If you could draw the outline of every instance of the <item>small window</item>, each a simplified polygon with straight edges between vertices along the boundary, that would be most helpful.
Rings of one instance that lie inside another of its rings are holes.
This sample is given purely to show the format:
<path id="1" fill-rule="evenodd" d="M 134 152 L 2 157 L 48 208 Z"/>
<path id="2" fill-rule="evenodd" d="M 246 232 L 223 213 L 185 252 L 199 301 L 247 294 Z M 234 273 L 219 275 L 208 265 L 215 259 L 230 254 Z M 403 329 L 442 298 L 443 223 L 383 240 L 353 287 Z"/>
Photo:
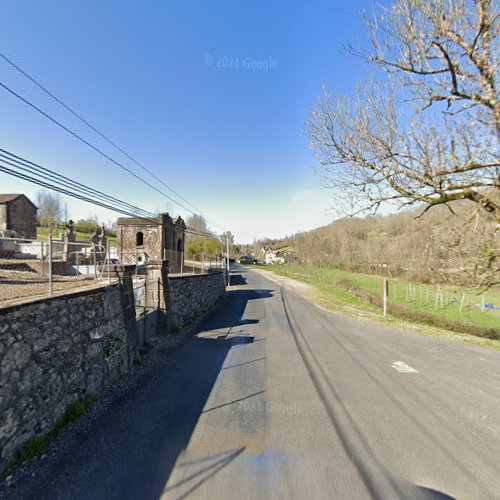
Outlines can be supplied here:
<path id="1" fill-rule="evenodd" d="M 182 252 L 183 250 L 182 239 L 178 239 L 177 250 L 178 252 Z"/>
<path id="2" fill-rule="evenodd" d="M 144 236 L 142 232 L 138 232 L 136 235 L 136 246 L 143 246 L 144 242 Z"/>

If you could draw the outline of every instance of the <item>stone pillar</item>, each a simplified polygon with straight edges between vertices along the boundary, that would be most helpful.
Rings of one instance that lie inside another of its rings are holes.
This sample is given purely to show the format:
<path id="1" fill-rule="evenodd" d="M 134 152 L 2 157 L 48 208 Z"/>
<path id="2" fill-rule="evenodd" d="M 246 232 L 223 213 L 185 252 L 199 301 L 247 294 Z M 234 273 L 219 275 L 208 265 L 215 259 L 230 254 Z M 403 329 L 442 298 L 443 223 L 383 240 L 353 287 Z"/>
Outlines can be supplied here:
<path id="1" fill-rule="evenodd" d="M 128 355 L 129 367 L 139 356 L 139 339 L 136 319 L 135 302 L 134 303 L 132 274 L 128 272 L 124 272 L 120 278 L 120 283 L 122 294 L 122 305 L 128 342 Z"/>
<path id="2" fill-rule="evenodd" d="M 146 271 L 146 278 L 150 291 L 152 286 L 157 287 L 158 285 L 158 305 L 158 333 L 168 333 L 170 330 L 170 297 L 168 283 L 168 272 L 169 260 L 162 260 L 160 261 L 148 261 L 145 267 Z"/>

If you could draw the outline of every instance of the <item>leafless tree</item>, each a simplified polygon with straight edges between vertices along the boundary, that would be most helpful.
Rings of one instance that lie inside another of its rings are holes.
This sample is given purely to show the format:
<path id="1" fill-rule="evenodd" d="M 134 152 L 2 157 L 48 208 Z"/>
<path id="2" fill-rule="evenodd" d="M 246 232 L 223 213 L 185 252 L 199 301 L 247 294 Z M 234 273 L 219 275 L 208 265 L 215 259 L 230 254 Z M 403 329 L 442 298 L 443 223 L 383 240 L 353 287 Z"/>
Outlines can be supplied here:
<path id="1" fill-rule="evenodd" d="M 357 53 L 378 66 L 365 84 L 360 85 L 354 97 L 339 95 L 332 96 L 325 87 L 306 123 L 306 130 L 322 166 L 321 171 L 326 186 L 334 187 L 348 202 L 342 207 L 352 214 L 369 211 L 374 212 L 385 202 L 405 206 L 422 204 L 424 211 L 435 205 L 443 204 L 462 199 L 469 200 L 488 213 L 500 224 L 500 177 L 499 160 L 500 106 L 496 84 L 499 59 L 498 24 L 498 3 L 488 0 L 396 0 L 391 7 L 383 8 L 366 20 L 371 38 L 371 49 Z"/>
<path id="2" fill-rule="evenodd" d="M 44 190 L 40 190 L 36 196 L 36 202 L 38 209 L 38 222 L 43 226 L 55 226 L 61 222 L 65 214 L 65 210 L 63 200 L 60 194 Z"/>

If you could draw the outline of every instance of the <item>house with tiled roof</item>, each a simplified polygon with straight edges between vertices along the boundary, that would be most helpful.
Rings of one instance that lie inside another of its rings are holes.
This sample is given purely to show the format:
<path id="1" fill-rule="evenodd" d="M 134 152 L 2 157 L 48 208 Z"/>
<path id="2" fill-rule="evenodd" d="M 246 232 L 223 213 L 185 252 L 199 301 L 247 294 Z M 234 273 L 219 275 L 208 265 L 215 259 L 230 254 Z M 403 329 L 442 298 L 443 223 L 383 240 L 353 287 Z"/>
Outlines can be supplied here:
<path id="1" fill-rule="evenodd" d="M 38 207 L 24 194 L 0 194 L 0 236 L 9 237 L 18 237 L 36 239 L 36 219 Z"/>

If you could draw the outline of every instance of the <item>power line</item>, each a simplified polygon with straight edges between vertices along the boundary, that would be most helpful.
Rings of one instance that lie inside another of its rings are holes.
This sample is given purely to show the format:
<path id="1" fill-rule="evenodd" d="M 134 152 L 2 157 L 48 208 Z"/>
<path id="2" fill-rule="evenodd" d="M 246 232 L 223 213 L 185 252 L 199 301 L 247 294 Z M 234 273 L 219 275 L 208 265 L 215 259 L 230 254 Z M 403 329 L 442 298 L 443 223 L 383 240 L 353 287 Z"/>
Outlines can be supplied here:
<path id="1" fill-rule="evenodd" d="M 140 162 L 133 157 L 86 120 L 82 116 L 67 105 L 39 82 L 2 53 L 0 51 L 0 56 L 10 65 L 27 78 L 44 92 L 96 133 L 138 166 L 148 173 L 170 191 L 189 205 L 196 210 L 196 212 L 202 215 L 209 221 L 216 226 L 224 230 L 224 228 L 211 219 L 198 208 L 177 192 L 147 168 Z M 170 200 L 194 214 L 195 213 L 167 196 Z M 49 118 L 46 114 L 45 116 Z"/>
<path id="2" fill-rule="evenodd" d="M 118 203 L 128 210 L 149 216 L 150 213 L 138 207 L 95 189 L 87 186 L 72 179 L 26 159 L 0 148 L 0 157 L 14 163 L 9 164 L 29 173 L 37 175 L 49 181 L 55 182 L 63 187 L 69 187 L 74 189 L 85 195 L 95 196 L 107 203 Z"/>
<path id="3" fill-rule="evenodd" d="M 0 81 L 0 86 L 48 119 L 73 136 L 85 144 L 108 160 L 121 168 L 140 181 L 164 196 L 176 204 L 194 215 L 197 215 L 194 211 L 186 207 L 148 182 L 143 179 L 125 166 L 111 157 L 82 137 L 52 117 L 32 103 L 1 82 Z"/>
<path id="4" fill-rule="evenodd" d="M 94 200 L 51 184 L 22 173 L 16 171 L 6 167 L 2 163 L 10 164 L 4 160 L 0 160 L 0 171 L 10 175 L 33 183 L 61 193 L 102 207 L 128 216 L 135 217 L 137 214 L 129 212 L 122 208 L 111 206 L 97 200 Z"/>
<path id="5" fill-rule="evenodd" d="M 52 117 L 32 103 L 17 93 L 1 82 L 0 81 L 0 86 L 22 101 L 26 104 L 34 109 L 48 119 L 79 140 L 110 161 L 156 191 L 181 207 L 195 215 L 195 213 L 158 189 L 154 186 L 143 179 L 125 166 L 118 162 L 88 141 Z"/>
<path id="6" fill-rule="evenodd" d="M 101 192 L 84 184 L 62 175 L 31 161 L 0 148 L 0 171 L 10 175 L 52 190 L 71 197 L 132 217 L 139 217 L 143 219 L 148 219 L 152 222 L 157 222 L 157 216 L 152 213 L 134 206 L 124 201 Z M 194 235 L 209 237 L 215 237 L 213 234 L 192 228 L 186 227 L 185 232 Z M 71 191 L 65 187 L 68 183 L 75 190 Z M 23 170 L 23 172 L 15 171 L 12 167 Z M 111 201 L 106 202 L 106 198 Z"/>
<path id="7" fill-rule="evenodd" d="M 186 227 L 185 233 L 201 236 L 216 238 L 216 235 L 215 235 L 211 233 L 197 230 L 192 228 Z"/>

